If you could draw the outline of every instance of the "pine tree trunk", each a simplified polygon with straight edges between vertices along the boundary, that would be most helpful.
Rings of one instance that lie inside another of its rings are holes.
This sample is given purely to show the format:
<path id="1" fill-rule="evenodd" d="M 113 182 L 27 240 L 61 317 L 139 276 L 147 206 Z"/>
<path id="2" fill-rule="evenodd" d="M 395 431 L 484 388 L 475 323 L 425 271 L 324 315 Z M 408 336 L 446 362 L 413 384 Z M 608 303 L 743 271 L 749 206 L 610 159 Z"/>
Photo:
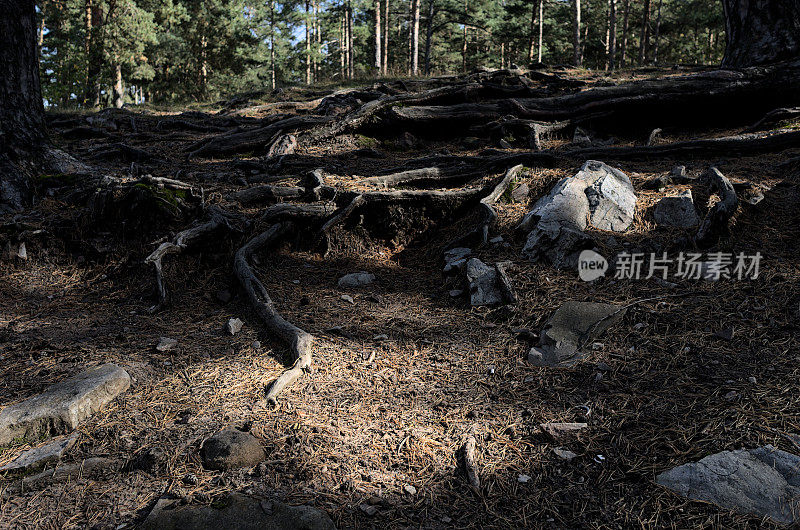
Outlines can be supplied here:
<path id="1" fill-rule="evenodd" d="M 413 23 L 412 36 L 412 61 L 411 65 L 412 75 L 417 76 L 418 72 L 419 46 L 419 34 L 420 12 L 420 0 L 412 0 L 413 6 L 413 10 L 412 19 Z"/>
<path id="2" fill-rule="evenodd" d="M 385 30 L 383 36 L 384 39 L 382 52 L 383 56 L 382 62 L 383 64 L 382 71 L 384 75 L 387 75 L 388 69 L 388 60 L 389 38 L 390 19 L 389 18 L 389 0 L 384 0 L 384 20 Z"/>
<path id="3" fill-rule="evenodd" d="M 310 23 L 310 12 L 308 0 L 306 0 L 305 5 L 305 81 L 305 85 L 311 85 L 311 67 L 312 69 L 311 60 L 311 34 L 309 25 Z"/>
<path id="4" fill-rule="evenodd" d="M 354 76 L 354 49 L 353 26 L 353 9 L 350 0 L 347 1 L 347 24 L 348 46 L 348 77 L 352 79 Z"/>
<path id="5" fill-rule="evenodd" d="M 121 63 L 117 59 L 113 66 L 115 74 L 113 92 L 113 103 L 115 108 L 122 108 L 124 104 L 124 85 L 123 81 Z"/>
<path id="6" fill-rule="evenodd" d="M 581 30 L 581 4 L 580 0 L 573 0 L 573 61 L 575 66 L 579 68 L 582 64 L 581 41 L 580 28 Z"/>
<path id="7" fill-rule="evenodd" d="M 651 0 L 645 0 L 643 14 L 642 18 L 641 35 L 639 53 L 639 58 L 638 62 L 640 66 L 645 64 L 647 57 L 649 42 L 650 11 L 651 7 Z"/>
<path id="8" fill-rule="evenodd" d="M 608 64 L 608 69 L 612 72 L 616 66 L 615 60 L 616 54 L 616 35 L 617 31 L 616 26 L 616 0 L 609 0 L 609 27 L 608 50 L 607 60 Z"/>
<path id="9" fill-rule="evenodd" d="M 740 67 L 794 59 L 800 56 L 800 3 L 796 0 L 722 0 L 726 22 L 726 34 L 727 46 L 722 65 L 728 67 Z"/>
<path id="10" fill-rule="evenodd" d="M 624 67 L 626 63 L 626 57 L 628 41 L 629 17 L 629 4 L 630 0 L 624 0 L 624 7 L 623 24 L 621 46 L 621 51 L 620 66 Z"/>
<path id="11" fill-rule="evenodd" d="M 381 32 L 382 27 L 381 22 L 381 5 L 380 0 L 375 0 L 375 63 L 376 71 L 379 75 L 382 71 L 381 66 L 381 60 L 382 56 L 381 47 L 382 43 Z"/>
<path id="12" fill-rule="evenodd" d="M 0 213 L 21 208 L 28 201 L 31 192 L 25 169 L 36 164 L 47 141 L 44 131 L 43 108 L 40 85 L 36 26 L 36 15 L 33 1 L 11 0 L 0 0 L 0 10 L 3 14 L 0 18 L 0 103 Z"/>
<path id="13" fill-rule="evenodd" d="M 425 75 L 430 75 L 430 53 L 433 30 L 434 4 L 435 0 L 429 0 L 426 33 L 426 40 L 424 58 L 424 71 Z"/>
<path id="14" fill-rule="evenodd" d="M 468 18 L 468 0 L 464 0 L 464 15 L 465 19 L 463 29 L 462 52 L 462 71 L 465 72 L 467 71 L 467 48 L 468 26 L 466 22 Z"/>
<path id="15" fill-rule="evenodd" d="M 534 34 L 536 26 L 535 24 L 536 20 L 537 4 L 532 2 L 531 9 L 531 13 L 529 31 L 529 38 L 528 59 L 529 63 L 533 61 L 534 52 L 535 34 Z"/>
<path id="16" fill-rule="evenodd" d="M 538 63 L 542 63 L 543 31 L 543 8 L 544 0 L 538 0 L 539 10 L 539 28 L 538 51 Z"/>
<path id="17" fill-rule="evenodd" d="M 653 55 L 653 60 L 654 64 L 658 65 L 658 56 L 660 40 L 660 30 L 662 10 L 662 6 L 663 0 L 659 0 L 657 11 L 656 23 L 655 34 L 654 39 L 655 39 Z"/>
<path id="18" fill-rule="evenodd" d="M 271 87 L 274 91 L 276 88 L 276 79 L 275 56 L 275 44 L 274 40 L 275 30 L 275 0 L 270 0 L 270 35 L 269 39 L 270 53 L 270 67 Z"/>

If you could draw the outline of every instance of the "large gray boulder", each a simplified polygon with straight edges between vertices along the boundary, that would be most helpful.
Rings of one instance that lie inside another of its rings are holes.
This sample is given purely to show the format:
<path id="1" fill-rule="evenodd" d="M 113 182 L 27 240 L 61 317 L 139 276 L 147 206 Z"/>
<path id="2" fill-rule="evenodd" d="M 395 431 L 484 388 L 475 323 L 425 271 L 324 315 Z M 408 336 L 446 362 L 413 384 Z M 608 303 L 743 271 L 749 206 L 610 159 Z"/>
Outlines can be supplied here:
<path id="1" fill-rule="evenodd" d="M 534 261 L 544 258 L 559 268 L 575 266 L 579 251 L 593 247 L 593 240 L 583 232 L 589 226 L 602 230 L 624 232 L 631 225 L 635 213 L 636 197 L 631 181 L 624 173 L 601 162 L 589 160 L 585 163 L 576 175 L 564 178 L 555 185 L 548 194 L 538 200 L 531 211 L 526 214 L 518 228 L 529 233 L 522 251 L 523 255 Z"/>
<path id="2" fill-rule="evenodd" d="M 800 524 L 800 456 L 776 449 L 769 444 L 755 449 L 745 450 L 725 451 L 705 457 L 698 462 L 685 464 L 662 473 L 656 477 L 656 482 L 690 499 L 713 503 L 723 508 L 745 513 L 768 517 L 781 524 Z"/>
<path id="3" fill-rule="evenodd" d="M 265 459 L 266 455 L 258 439 L 252 434 L 234 429 L 226 429 L 205 440 L 201 448 L 201 454 L 204 467 L 208 469 L 223 470 L 247 467 L 254 467 Z"/>
<path id="4" fill-rule="evenodd" d="M 581 348 L 596 337 L 621 320 L 626 312 L 626 307 L 612 304 L 574 301 L 568 301 L 556 310 L 545 324 L 540 334 L 539 345 L 531 349 L 528 359 L 533 364 L 539 366 L 567 366 L 575 363 L 582 357 Z"/>
<path id="5" fill-rule="evenodd" d="M 79 433 L 74 433 L 66 437 L 52 441 L 42 446 L 31 449 L 26 451 L 14 460 L 0 468 L 0 473 L 7 472 L 29 472 L 40 468 L 50 462 L 59 460 L 67 451 L 73 447 L 78 438 Z"/>
<path id="6" fill-rule="evenodd" d="M 181 506 L 179 501 L 175 500 L 160 499 L 141 526 L 142 530 L 260 530 L 264 529 L 277 530 L 335 530 L 335 524 L 324 511 L 308 506 L 290 506 L 274 500 L 263 500 L 235 493 L 230 495 L 223 501 L 212 506 L 195 507 L 189 506 Z"/>
<path id="7" fill-rule="evenodd" d="M 16 440 L 36 441 L 44 437 L 71 432 L 83 421 L 101 409 L 129 388 L 131 380 L 127 372 L 115 364 L 107 364 L 83 372 L 73 377 L 51 386 L 44 392 L 19 403 L 7 407 L 0 412 L 0 445 L 7 445 Z"/>
<path id="8" fill-rule="evenodd" d="M 654 215 L 656 224 L 664 226 L 687 228 L 695 226 L 701 221 L 695 209 L 692 194 L 690 190 L 686 190 L 675 196 L 662 197 L 656 205 L 654 209 Z"/>

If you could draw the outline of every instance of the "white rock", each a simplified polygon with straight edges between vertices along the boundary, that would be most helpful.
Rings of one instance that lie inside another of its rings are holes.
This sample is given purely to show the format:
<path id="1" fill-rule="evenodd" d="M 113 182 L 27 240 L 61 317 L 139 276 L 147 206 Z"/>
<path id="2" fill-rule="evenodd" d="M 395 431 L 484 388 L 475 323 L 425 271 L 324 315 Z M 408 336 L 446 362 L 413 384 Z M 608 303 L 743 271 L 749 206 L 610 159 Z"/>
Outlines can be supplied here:
<path id="1" fill-rule="evenodd" d="M 553 452 L 560 458 L 564 460 L 570 461 L 577 457 L 577 454 L 561 447 L 553 448 Z"/>
<path id="2" fill-rule="evenodd" d="M 531 479 L 532 478 L 528 475 L 524 474 L 520 474 L 517 479 L 519 483 L 528 483 Z"/>
<path id="3" fill-rule="evenodd" d="M 167 337 L 160 337 L 159 342 L 156 346 L 156 351 L 163 352 L 171 350 L 178 344 L 178 340 Z"/>
<path id="4" fill-rule="evenodd" d="M 226 324 L 226 331 L 232 335 L 236 335 L 243 327 L 243 322 L 238 318 L 230 318 Z"/>
<path id="5" fill-rule="evenodd" d="M 352 296 L 345 294 L 344 294 L 340 296 L 340 299 L 351 304 L 354 304 L 354 300 Z"/>

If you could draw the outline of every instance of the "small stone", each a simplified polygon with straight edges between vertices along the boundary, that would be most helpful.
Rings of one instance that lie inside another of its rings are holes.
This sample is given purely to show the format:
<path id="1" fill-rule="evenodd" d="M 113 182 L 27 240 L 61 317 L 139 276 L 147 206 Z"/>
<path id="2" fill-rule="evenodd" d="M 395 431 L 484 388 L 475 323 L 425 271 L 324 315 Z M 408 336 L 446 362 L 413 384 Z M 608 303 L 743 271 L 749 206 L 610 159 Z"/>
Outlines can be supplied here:
<path id="1" fill-rule="evenodd" d="M 671 196 L 663 197 L 656 205 L 654 209 L 654 217 L 657 225 L 685 228 L 696 226 L 700 222 L 700 218 L 696 212 L 691 191 L 687 189 L 676 196 Z"/>
<path id="2" fill-rule="evenodd" d="M 360 504 L 359 506 L 360 510 L 368 516 L 371 517 L 376 515 L 378 511 L 377 507 L 373 505 L 364 504 Z"/>
<path id="3" fill-rule="evenodd" d="M 602 373 L 599 372 L 595 374 L 594 378 L 594 382 L 597 383 L 601 382 L 602 381 L 604 377 Z"/>
<path id="4" fill-rule="evenodd" d="M 295 279 L 291 281 L 293 282 L 292 283 L 296 285 L 301 283 L 299 279 Z"/>
<path id="5" fill-rule="evenodd" d="M 641 322 L 634 324 L 633 328 L 635 331 L 639 331 L 645 328 L 647 326 L 643 323 Z"/>
<path id="6" fill-rule="evenodd" d="M 388 335 L 384 334 L 380 334 L 373 336 L 373 341 L 378 342 L 385 341 L 389 339 Z"/>
<path id="7" fill-rule="evenodd" d="M 596 342 L 592 343 L 592 350 L 596 351 L 600 350 L 604 348 L 604 343 L 600 342 Z"/>
<path id="8" fill-rule="evenodd" d="M 529 482 L 531 479 L 532 478 L 528 475 L 524 474 L 520 474 L 517 479 L 519 483 L 520 483 L 524 484 Z"/>
<path id="9" fill-rule="evenodd" d="M 527 201 L 530 191 L 528 184 L 522 183 L 515 187 L 511 192 L 511 199 L 515 202 L 521 203 Z"/>
<path id="10" fill-rule="evenodd" d="M 755 377 L 754 376 L 750 376 L 749 378 L 748 376 L 748 382 L 752 384 L 756 384 L 757 381 Z"/>
<path id="11" fill-rule="evenodd" d="M 494 375 L 495 373 L 496 367 L 493 365 L 489 365 L 487 369 L 488 376 L 489 375 Z"/>
<path id="12" fill-rule="evenodd" d="M 23 260 L 27 260 L 28 257 L 26 249 L 26 246 L 24 242 L 23 242 L 19 244 L 16 255 L 19 258 Z"/>
<path id="13" fill-rule="evenodd" d="M 257 350 L 261 348 L 261 344 L 260 341 L 256 340 L 254 342 L 253 340 L 252 347 L 253 349 Z"/>
<path id="14" fill-rule="evenodd" d="M 497 236 L 492 238 L 489 240 L 489 243 L 496 244 L 502 243 L 503 241 L 503 237 L 501 236 Z"/>
<path id="15" fill-rule="evenodd" d="M 338 288 L 353 288 L 368 285 L 375 280 L 375 276 L 373 274 L 362 271 L 361 272 L 351 273 L 341 277 L 338 281 Z"/>
<path id="16" fill-rule="evenodd" d="M 449 296 L 453 298 L 456 298 L 462 295 L 463 295 L 464 291 L 460 289 L 454 289 L 449 291 Z"/>
<path id="17" fill-rule="evenodd" d="M 227 332 L 231 334 L 231 335 L 235 335 L 242 329 L 243 323 L 239 318 L 232 318 L 227 321 L 226 328 Z"/>
<path id="18" fill-rule="evenodd" d="M 345 294 L 344 294 L 340 296 L 340 299 L 351 304 L 353 304 L 355 303 L 353 297 L 349 295 Z"/>
<path id="19" fill-rule="evenodd" d="M 417 490 L 414 486 L 406 484 L 403 488 L 406 493 L 410 495 L 416 495 L 417 491 Z"/>
<path id="20" fill-rule="evenodd" d="M 196 475 L 192 473 L 188 473 L 182 478 L 182 482 L 185 484 L 190 485 L 195 485 L 198 483 L 198 479 Z"/>
<path id="21" fill-rule="evenodd" d="M 126 467 L 126 471 L 134 471 L 139 470 L 147 472 L 154 472 L 166 462 L 167 456 L 164 450 L 160 447 L 151 447 L 137 453 L 129 462 Z"/>
<path id="22" fill-rule="evenodd" d="M 596 366 L 597 370 L 602 372 L 606 372 L 611 370 L 610 366 L 604 362 L 598 362 Z"/>
<path id="23" fill-rule="evenodd" d="M 553 448 L 553 452 L 560 458 L 564 460 L 571 461 L 579 455 L 571 451 L 565 449 L 561 447 Z"/>
<path id="24" fill-rule="evenodd" d="M 540 430 L 555 439 L 559 439 L 575 434 L 588 427 L 587 423 L 580 423 L 551 422 L 539 424 Z"/>
<path id="25" fill-rule="evenodd" d="M 735 391 L 731 391 L 727 393 L 726 393 L 724 397 L 725 400 L 729 401 L 733 401 L 738 398 L 739 394 Z"/>
<path id="26" fill-rule="evenodd" d="M 178 344 L 178 340 L 167 337 L 160 337 L 159 342 L 156 346 L 156 350 L 160 352 L 164 352 L 172 350 Z"/>

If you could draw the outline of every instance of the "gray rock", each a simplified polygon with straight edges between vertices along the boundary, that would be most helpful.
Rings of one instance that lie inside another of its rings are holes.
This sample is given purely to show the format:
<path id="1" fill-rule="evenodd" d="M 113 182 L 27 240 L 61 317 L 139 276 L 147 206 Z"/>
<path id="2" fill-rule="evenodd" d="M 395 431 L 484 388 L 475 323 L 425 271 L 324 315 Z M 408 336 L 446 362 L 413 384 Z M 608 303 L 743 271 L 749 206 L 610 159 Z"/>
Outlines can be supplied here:
<path id="1" fill-rule="evenodd" d="M 83 372 L 73 377 L 51 386 L 43 393 L 16 404 L 4 408 L 0 413 L 0 445 L 6 445 L 17 439 L 37 440 L 45 436 L 68 433 L 75 429 L 80 422 L 88 418 L 130 387 L 130 377 L 125 370 L 113 364 L 106 364 Z"/>
<path id="2" fill-rule="evenodd" d="M 493 267 L 487 265 L 476 258 L 471 258 L 466 264 L 466 277 L 470 295 L 471 306 L 487 306 L 511 303 L 515 302 L 516 298 L 511 289 L 509 281 L 502 268 L 502 264 L 498 264 Z"/>
<path id="3" fill-rule="evenodd" d="M 523 202 L 527 201 L 530 191 L 528 184 L 524 183 L 521 183 L 515 186 L 511 192 L 511 197 L 512 201 L 517 202 Z"/>
<path id="4" fill-rule="evenodd" d="M 0 472 L 26 472 L 35 470 L 50 462 L 60 460 L 64 453 L 73 447 L 79 436 L 76 432 L 69 436 L 56 440 L 50 442 L 45 445 L 31 449 L 25 452 L 13 461 L 1 467 Z"/>
<path id="5" fill-rule="evenodd" d="M 539 429 L 554 439 L 559 439 L 575 435 L 582 430 L 588 427 L 587 423 L 574 423 L 552 422 L 539 424 Z"/>
<path id="6" fill-rule="evenodd" d="M 463 247 L 458 247 L 452 248 L 444 252 L 444 258 L 446 263 L 449 263 L 465 259 L 471 255 L 471 249 Z"/>
<path id="7" fill-rule="evenodd" d="M 361 272 L 351 273 L 341 277 L 338 281 L 338 288 L 353 288 L 368 285 L 375 280 L 375 276 L 373 274 L 362 271 Z"/>
<path id="8" fill-rule="evenodd" d="M 253 467 L 265 459 L 265 453 L 259 441 L 252 434 L 229 428 L 224 430 L 205 440 L 201 448 L 201 454 L 204 467 L 208 469 L 223 470 L 247 467 Z"/>
<path id="9" fill-rule="evenodd" d="M 226 324 L 226 330 L 230 335 L 235 335 L 241 330 L 243 326 L 243 322 L 238 318 L 230 318 Z"/>
<path id="10" fill-rule="evenodd" d="M 579 456 L 575 453 L 562 447 L 553 447 L 553 452 L 560 458 L 567 461 L 570 461 Z"/>
<path id="11" fill-rule="evenodd" d="M 675 196 L 663 197 L 656 205 L 654 209 L 654 216 L 657 224 L 664 226 L 680 227 L 685 228 L 696 226 L 700 220 L 694 206 L 692 194 L 690 190 L 686 190 Z"/>
<path id="12" fill-rule="evenodd" d="M 344 294 L 340 296 L 340 299 L 351 304 L 354 304 L 355 302 L 352 296 L 345 294 Z"/>
<path id="13" fill-rule="evenodd" d="M 167 337 L 160 337 L 159 342 L 156 346 L 156 350 L 160 352 L 165 352 L 173 349 L 178 344 L 178 340 Z"/>
<path id="14" fill-rule="evenodd" d="M 697 462 L 682 465 L 656 476 L 656 482 L 690 499 L 713 503 L 723 508 L 745 513 L 768 517 L 781 524 L 795 524 L 800 522 L 800 457 L 767 445 L 755 449 L 745 450 L 725 451 L 708 456 Z"/>
<path id="15" fill-rule="evenodd" d="M 466 259 L 461 259 L 446 263 L 443 269 L 443 273 L 446 274 L 457 273 L 463 269 L 467 261 Z"/>
<path id="16" fill-rule="evenodd" d="M 622 306 L 600 303 L 572 301 L 567 301 L 548 320 L 540 333 L 539 346 L 531 349 L 527 360 L 533 364 L 539 366 L 565 366 L 576 363 L 583 355 L 579 350 L 587 343 L 621 320 L 627 310 Z"/>
<path id="17" fill-rule="evenodd" d="M 589 160 L 585 163 L 577 174 L 563 179 L 556 184 L 547 195 L 541 197 L 524 217 L 518 228 L 529 233 L 522 254 L 534 261 L 545 258 L 557 267 L 571 267 L 577 264 L 577 256 L 580 251 L 593 246 L 592 239 L 583 233 L 589 224 L 601 230 L 623 232 L 631 225 L 635 211 L 636 198 L 633 187 L 627 175 L 601 162 Z"/>
<path id="18" fill-rule="evenodd" d="M 206 530 L 258 530 L 262 529 L 281 530 L 332 530 L 336 528 L 329 516 L 324 511 L 308 506 L 290 506 L 274 500 L 265 500 L 234 493 L 212 506 L 182 506 L 178 500 L 160 499 L 143 523 L 141 528 L 147 530 L 183 530 L 187 529 Z"/>
<path id="19" fill-rule="evenodd" d="M 686 167 L 682 165 L 677 165 L 672 168 L 669 175 L 671 179 L 685 179 L 687 176 Z"/>
<path id="20" fill-rule="evenodd" d="M 139 470 L 149 472 L 153 472 L 158 470 L 164 466 L 167 460 L 167 453 L 160 447 L 151 447 L 143 450 L 136 454 L 128 463 L 125 467 L 127 471 L 132 471 Z"/>

